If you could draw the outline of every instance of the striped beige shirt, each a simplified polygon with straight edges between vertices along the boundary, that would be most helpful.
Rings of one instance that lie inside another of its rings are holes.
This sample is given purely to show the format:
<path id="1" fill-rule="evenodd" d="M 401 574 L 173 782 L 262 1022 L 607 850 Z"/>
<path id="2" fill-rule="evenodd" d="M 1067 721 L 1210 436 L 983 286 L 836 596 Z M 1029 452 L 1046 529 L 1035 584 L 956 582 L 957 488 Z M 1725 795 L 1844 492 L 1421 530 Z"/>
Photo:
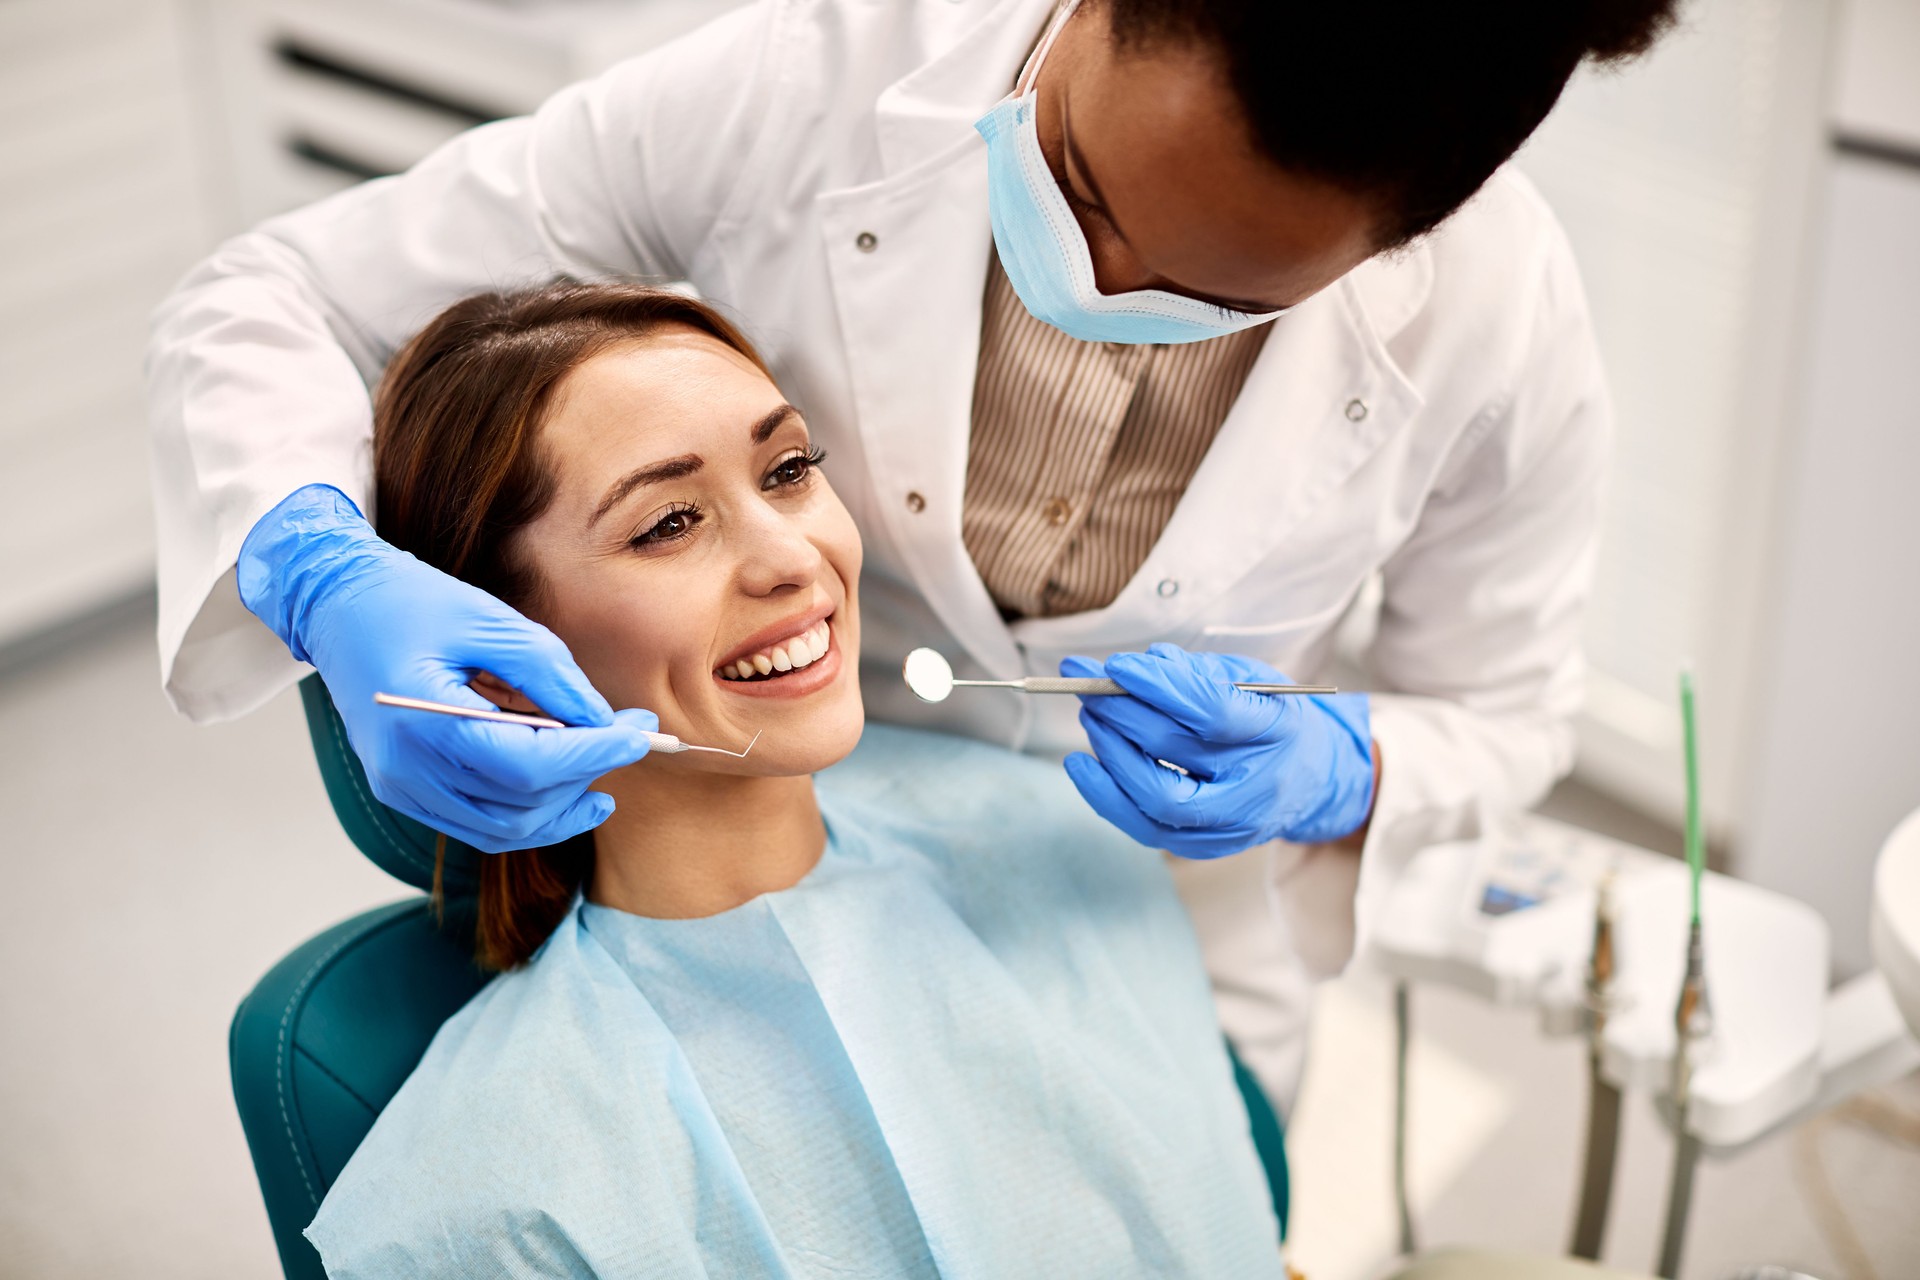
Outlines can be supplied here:
<path id="1" fill-rule="evenodd" d="M 1265 341 L 1267 324 L 1197 343 L 1170 345 L 1091 343 L 1072 338 L 1027 313 L 995 256 L 988 270 L 962 518 L 964 544 L 992 597 L 1006 617 L 1049 616 L 1099 609 L 1111 603 L 1150 553 L 1233 404 Z"/>

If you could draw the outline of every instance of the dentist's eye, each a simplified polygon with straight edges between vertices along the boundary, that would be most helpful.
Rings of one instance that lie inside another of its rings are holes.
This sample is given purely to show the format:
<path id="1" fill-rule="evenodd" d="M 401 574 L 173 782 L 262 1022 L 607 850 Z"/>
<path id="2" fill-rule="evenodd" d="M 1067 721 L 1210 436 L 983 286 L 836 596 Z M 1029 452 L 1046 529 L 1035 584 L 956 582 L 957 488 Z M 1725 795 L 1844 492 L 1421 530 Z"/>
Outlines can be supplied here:
<path id="1" fill-rule="evenodd" d="M 811 473 L 825 461 L 826 453 L 816 446 L 810 446 L 805 452 L 791 455 L 775 466 L 763 483 L 763 489 L 773 489 L 803 484 L 811 478 Z"/>
<path id="2" fill-rule="evenodd" d="M 1095 218 L 1108 227 L 1112 227 L 1112 220 L 1105 209 L 1080 195 L 1069 180 L 1062 178 L 1057 180 L 1057 184 L 1070 207 L 1077 214 L 1082 214 Z"/>
<path id="3" fill-rule="evenodd" d="M 629 545 L 638 548 L 672 542 L 689 535 L 702 518 L 699 507 L 691 505 L 680 505 L 671 509 L 651 526 L 629 539 Z"/>

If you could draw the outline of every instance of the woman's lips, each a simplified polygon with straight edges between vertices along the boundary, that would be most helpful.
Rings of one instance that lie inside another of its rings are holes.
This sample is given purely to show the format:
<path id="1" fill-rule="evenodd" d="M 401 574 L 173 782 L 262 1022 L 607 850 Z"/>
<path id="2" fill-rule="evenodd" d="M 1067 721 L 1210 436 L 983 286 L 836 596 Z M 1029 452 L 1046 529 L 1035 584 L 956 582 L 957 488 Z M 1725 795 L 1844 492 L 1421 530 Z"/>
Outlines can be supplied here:
<path id="1" fill-rule="evenodd" d="M 838 677 L 843 665 L 841 644 L 838 636 L 833 633 L 832 620 L 828 619 L 819 625 L 827 630 L 828 637 L 826 653 L 804 666 L 784 673 L 756 679 L 729 678 L 715 671 L 712 677 L 716 686 L 728 693 L 755 698 L 797 698 L 806 696 L 826 687 Z"/>
<path id="2" fill-rule="evenodd" d="M 780 638 L 732 662 L 720 664 L 715 673 L 726 680 L 747 680 L 805 668 L 825 656 L 830 647 L 831 635 L 827 618 L 823 617 L 796 632 Z"/>

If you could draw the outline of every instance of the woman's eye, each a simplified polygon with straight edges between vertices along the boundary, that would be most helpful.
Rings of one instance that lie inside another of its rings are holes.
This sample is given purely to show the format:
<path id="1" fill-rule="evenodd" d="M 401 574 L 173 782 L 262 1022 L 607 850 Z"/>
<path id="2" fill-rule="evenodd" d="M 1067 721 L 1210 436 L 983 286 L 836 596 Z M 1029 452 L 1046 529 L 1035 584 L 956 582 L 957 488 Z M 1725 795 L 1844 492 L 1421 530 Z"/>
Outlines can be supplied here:
<path id="1" fill-rule="evenodd" d="M 792 455 L 778 463 L 768 475 L 763 487 L 770 489 L 799 485 L 809 479 L 813 470 L 824 462 L 826 455 L 822 449 L 811 447 L 803 453 Z"/>
<path id="2" fill-rule="evenodd" d="M 688 535 L 699 521 L 701 512 L 692 506 L 671 510 L 650 527 L 630 538 L 630 545 L 639 547 L 670 542 Z"/>

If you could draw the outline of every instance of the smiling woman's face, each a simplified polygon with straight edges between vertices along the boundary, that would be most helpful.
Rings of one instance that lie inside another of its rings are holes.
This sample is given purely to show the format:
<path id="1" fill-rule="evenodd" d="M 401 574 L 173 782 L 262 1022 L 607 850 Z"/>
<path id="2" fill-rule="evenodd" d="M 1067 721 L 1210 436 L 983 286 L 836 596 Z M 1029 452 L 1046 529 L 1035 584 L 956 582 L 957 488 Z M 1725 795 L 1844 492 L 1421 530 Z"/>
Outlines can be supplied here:
<path id="1" fill-rule="evenodd" d="M 699 752 L 642 761 L 639 769 L 684 768 L 762 775 L 811 773 L 846 755 L 858 740 L 864 719 L 857 678 L 860 539 L 846 510 L 811 460 L 807 426 L 764 373 L 738 352 L 703 332 L 676 325 L 593 356 L 563 379 L 541 430 L 540 444 L 556 484 L 550 506 L 517 535 L 516 554 L 541 584 L 527 611 L 563 639 L 590 680 L 614 706 L 655 710 L 663 730 L 692 743 L 743 749 L 756 732 L 762 735 L 745 761 Z"/>

